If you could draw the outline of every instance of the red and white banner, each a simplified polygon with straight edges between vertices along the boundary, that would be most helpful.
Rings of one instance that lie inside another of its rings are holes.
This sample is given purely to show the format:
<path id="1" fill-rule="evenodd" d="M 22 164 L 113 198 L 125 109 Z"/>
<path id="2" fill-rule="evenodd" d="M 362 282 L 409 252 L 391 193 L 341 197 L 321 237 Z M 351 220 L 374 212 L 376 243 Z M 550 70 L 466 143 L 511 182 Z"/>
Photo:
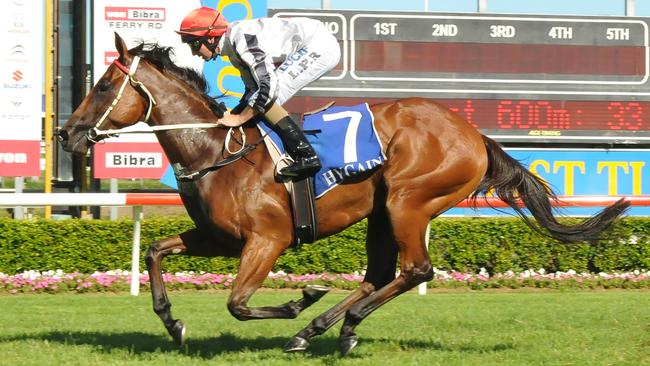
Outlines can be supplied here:
<path id="1" fill-rule="evenodd" d="M 174 48 L 172 59 L 177 65 L 194 68 L 201 73 L 204 62 L 200 58 L 192 56 L 190 48 L 180 42 L 180 38 L 174 31 L 178 29 L 183 18 L 190 10 L 202 6 L 199 0 L 183 1 L 161 0 L 94 0 L 94 29 L 93 33 L 94 47 L 94 83 L 99 80 L 109 65 L 119 56 L 114 45 L 114 33 L 117 32 L 125 41 L 130 49 L 143 42 Z M 108 139 L 95 146 L 94 167 L 94 176 L 101 179 L 112 178 L 146 178 L 159 179 L 168 166 L 168 161 L 153 134 L 132 134 Z"/>
<path id="2" fill-rule="evenodd" d="M 40 0 L 3 1 L 3 9 L 0 13 L 0 51 L 1 66 L 0 71 L 0 137 L 0 176 L 40 176 L 40 149 L 42 117 L 43 75 L 42 67 L 44 60 L 43 40 L 44 28 L 44 2 Z"/>
<path id="3" fill-rule="evenodd" d="M 0 176 L 40 176 L 40 141 L 0 140 Z"/>
<path id="4" fill-rule="evenodd" d="M 183 18 L 190 10 L 201 6 L 201 2 L 197 0 L 174 1 L 170 0 L 94 0 L 93 30 L 94 52 L 93 56 L 94 66 L 94 82 L 98 81 L 112 61 L 118 56 L 114 44 L 114 33 L 117 32 L 125 41 L 129 48 L 137 46 L 140 42 L 155 43 L 162 46 L 175 48 L 171 59 L 178 65 L 188 67 L 201 71 L 203 67 L 203 62 L 200 58 L 192 56 L 189 47 L 181 43 L 180 38 L 174 31 L 178 29 Z"/>
<path id="5" fill-rule="evenodd" d="M 163 174 L 169 164 L 167 159 L 158 142 L 114 142 L 110 144 L 102 143 L 95 145 L 94 154 L 94 176 L 99 179 L 108 178 L 146 178 L 159 179 Z"/>

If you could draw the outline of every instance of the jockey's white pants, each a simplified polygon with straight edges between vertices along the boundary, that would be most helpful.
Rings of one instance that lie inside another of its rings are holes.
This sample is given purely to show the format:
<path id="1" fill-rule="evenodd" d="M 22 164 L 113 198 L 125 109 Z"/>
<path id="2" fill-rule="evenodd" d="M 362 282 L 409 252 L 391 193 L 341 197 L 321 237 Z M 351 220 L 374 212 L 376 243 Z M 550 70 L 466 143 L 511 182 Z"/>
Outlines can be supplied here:
<path id="1" fill-rule="evenodd" d="M 276 69 L 276 74 L 278 78 L 278 95 L 275 103 L 282 105 L 301 89 L 316 80 L 329 71 L 335 68 L 340 59 L 340 47 L 336 38 L 323 25 L 312 39 L 310 43 L 293 53 L 287 56 L 286 60 Z"/>

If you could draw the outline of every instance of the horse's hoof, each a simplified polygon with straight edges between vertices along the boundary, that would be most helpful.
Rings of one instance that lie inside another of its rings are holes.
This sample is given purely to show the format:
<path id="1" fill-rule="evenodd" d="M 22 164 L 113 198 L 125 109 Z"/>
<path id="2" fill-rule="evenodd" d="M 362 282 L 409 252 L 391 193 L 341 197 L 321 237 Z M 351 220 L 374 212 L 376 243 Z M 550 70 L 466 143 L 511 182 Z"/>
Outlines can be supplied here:
<path id="1" fill-rule="evenodd" d="M 342 356 L 346 356 L 358 343 L 358 337 L 356 336 L 349 336 L 347 337 L 342 337 L 340 340 L 340 351 Z"/>
<path id="2" fill-rule="evenodd" d="M 315 302 L 316 301 L 323 297 L 324 295 L 330 291 L 330 288 L 325 286 L 315 285 L 309 285 L 303 289 L 303 296 L 310 299 Z"/>
<path id="3" fill-rule="evenodd" d="M 185 344 L 186 338 L 186 328 L 184 324 L 179 320 L 177 320 L 172 327 L 168 330 L 174 341 L 178 346 L 182 346 Z"/>
<path id="4" fill-rule="evenodd" d="M 298 336 L 294 336 L 283 348 L 284 352 L 294 352 L 305 351 L 309 345 L 309 341 L 303 338 Z"/>

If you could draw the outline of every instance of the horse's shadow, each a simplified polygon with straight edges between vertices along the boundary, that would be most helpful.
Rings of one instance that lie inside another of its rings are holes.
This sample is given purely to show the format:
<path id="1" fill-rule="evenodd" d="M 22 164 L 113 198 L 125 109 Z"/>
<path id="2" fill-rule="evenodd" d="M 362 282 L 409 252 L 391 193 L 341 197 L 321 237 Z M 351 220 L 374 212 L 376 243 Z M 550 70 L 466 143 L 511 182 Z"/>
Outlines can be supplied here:
<path id="1" fill-rule="evenodd" d="M 90 345 L 98 352 L 110 353 L 116 350 L 126 350 L 134 354 L 165 353 L 179 353 L 191 357 L 206 359 L 211 359 L 227 353 L 234 353 L 242 351 L 263 351 L 273 349 L 281 350 L 287 341 L 286 337 L 243 337 L 230 333 L 224 333 L 216 337 L 190 339 L 184 347 L 178 347 L 165 335 L 157 335 L 141 332 L 68 332 L 53 331 L 47 332 L 0 337 L 0 342 L 35 340 L 54 342 L 67 345 Z M 446 351 L 457 351 L 471 353 L 502 351 L 514 348 L 513 344 L 497 344 L 485 347 L 479 346 L 450 347 L 439 342 L 411 339 L 398 340 L 382 338 L 363 338 L 362 342 L 366 344 L 378 343 L 396 345 L 403 349 L 420 349 Z M 323 336 L 314 339 L 311 346 L 305 354 L 308 357 L 323 357 L 338 353 L 339 339 L 334 336 Z"/>

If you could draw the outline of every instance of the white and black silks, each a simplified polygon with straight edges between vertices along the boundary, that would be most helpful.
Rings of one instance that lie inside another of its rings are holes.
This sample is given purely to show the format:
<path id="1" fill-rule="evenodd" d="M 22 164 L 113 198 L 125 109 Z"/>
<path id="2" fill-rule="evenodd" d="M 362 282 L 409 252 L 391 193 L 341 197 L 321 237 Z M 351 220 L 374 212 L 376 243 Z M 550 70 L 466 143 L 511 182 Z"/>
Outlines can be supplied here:
<path id="1" fill-rule="evenodd" d="M 241 100 L 261 114 L 275 102 L 281 105 L 301 89 L 335 67 L 340 60 L 340 47 L 337 40 L 320 21 L 307 18 L 295 17 L 297 18 L 267 18 L 244 20 L 231 23 L 229 29 L 219 41 L 219 47 L 222 56 L 227 56 L 234 67 L 239 70 L 246 89 Z"/>

